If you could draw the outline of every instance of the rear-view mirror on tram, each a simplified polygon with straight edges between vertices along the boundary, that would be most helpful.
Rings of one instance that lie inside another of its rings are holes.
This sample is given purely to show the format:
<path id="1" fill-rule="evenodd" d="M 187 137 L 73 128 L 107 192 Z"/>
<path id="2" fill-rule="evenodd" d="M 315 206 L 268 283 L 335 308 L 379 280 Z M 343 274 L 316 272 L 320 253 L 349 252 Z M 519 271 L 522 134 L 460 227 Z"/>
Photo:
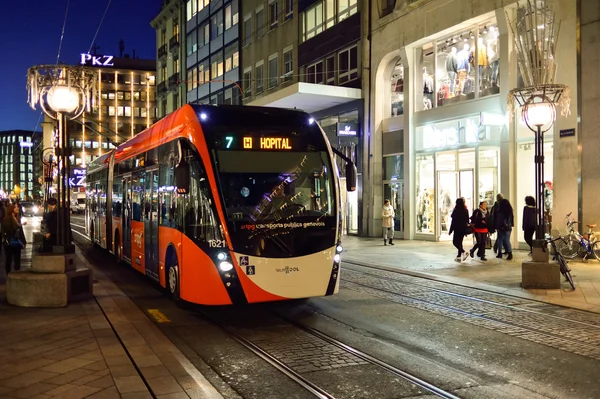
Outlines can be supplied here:
<path id="1" fill-rule="evenodd" d="M 346 177 L 346 184 L 347 190 L 348 192 L 352 192 L 356 190 L 357 180 L 357 170 L 355 164 L 352 162 L 347 162 L 346 165 L 345 175 Z"/>
<path id="2" fill-rule="evenodd" d="M 190 182 L 190 172 L 189 165 L 183 158 L 175 168 L 175 181 L 177 188 L 177 194 L 186 194 L 189 192 Z"/>

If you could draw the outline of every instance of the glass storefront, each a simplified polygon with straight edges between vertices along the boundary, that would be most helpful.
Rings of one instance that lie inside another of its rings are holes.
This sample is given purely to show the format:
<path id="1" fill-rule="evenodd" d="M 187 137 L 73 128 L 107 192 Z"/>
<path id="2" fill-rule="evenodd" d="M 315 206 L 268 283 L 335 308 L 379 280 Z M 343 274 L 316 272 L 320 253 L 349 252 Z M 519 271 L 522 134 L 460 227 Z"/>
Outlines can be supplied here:
<path id="1" fill-rule="evenodd" d="M 470 213 L 477 207 L 480 201 L 492 201 L 499 189 L 500 157 L 499 142 L 503 127 L 482 125 L 479 115 L 417 127 L 415 140 L 416 144 L 415 180 L 416 198 L 416 233 L 429 235 L 441 240 L 450 239 L 448 233 L 451 222 L 450 216 L 457 198 L 463 197 Z"/>
<path id="2" fill-rule="evenodd" d="M 356 110 L 325 118 L 318 120 L 319 124 L 326 134 L 332 146 L 336 148 L 349 158 L 359 167 L 359 163 L 358 159 L 359 155 L 358 145 L 359 141 L 359 112 Z M 344 234 L 358 234 L 359 226 L 358 227 L 359 213 L 358 190 L 351 192 L 346 192 L 345 173 L 345 166 L 346 162 L 338 156 L 335 157 L 340 176 L 341 198 L 343 216 L 344 214 L 342 230 Z M 339 135 L 340 126 L 345 124 L 353 127 L 356 136 L 343 136 Z M 362 179 L 358 178 L 359 183 Z"/>
<path id="3" fill-rule="evenodd" d="M 391 117 L 403 115 L 404 95 L 404 67 L 401 60 L 399 60 L 394 67 L 392 72 L 391 85 Z"/>
<path id="4" fill-rule="evenodd" d="M 428 43 L 416 49 L 417 71 L 422 71 L 417 80 L 417 87 L 423 87 L 423 90 L 416 90 L 415 104 L 418 110 L 424 110 L 445 105 L 499 93 L 499 67 L 500 57 L 498 40 L 499 33 L 495 17 L 485 22 L 459 30 L 450 35 Z"/>

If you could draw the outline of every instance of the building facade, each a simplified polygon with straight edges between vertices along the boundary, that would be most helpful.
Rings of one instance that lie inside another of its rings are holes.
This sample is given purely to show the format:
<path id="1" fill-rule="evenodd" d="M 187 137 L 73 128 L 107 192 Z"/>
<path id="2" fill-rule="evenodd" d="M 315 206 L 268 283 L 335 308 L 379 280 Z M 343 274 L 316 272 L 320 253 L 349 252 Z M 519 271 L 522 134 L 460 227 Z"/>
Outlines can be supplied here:
<path id="1" fill-rule="evenodd" d="M 365 43 L 364 62 L 371 75 L 363 87 L 371 96 L 364 110 L 369 133 L 364 135 L 365 158 L 370 160 L 363 211 L 367 218 L 363 235 L 378 236 L 381 230 L 381 208 L 384 199 L 389 198 L 396 209 L 396 231 L 406 239 L 439 240 L 449 239 L 450 213 L 457 197 L 464 197 L 471 211 L 482 201 L 493 203 L 497 194 L 502 193 L 514 204 L 516 225 L 513 241 L 523 242 L 520 220 L 525 196 L 535 196 L 534 173 L 534 134 L 522 123 L 520 110 L 516 108 L 513 118 L 507 105 L 509 90 L 524 86 L 517 66 L 512 27 L 517 16 L 517 2 L 504 1 L 500 9 L 496 0 L 483 0 L 468 8 L 459 0 L 398 0 L 373 2 L 370 11 L 371 37 Z M 576 4 L 567 0 L 555 0 L 554 8 L 561 25 L 558 41 L 550 44 L 560 49 L 554 62 L 559 66 L 555 82 L 571 87 L 570 116 L 558 116 L 553 128 L 545 134 L 545 206 L 554 217 L 552 228 L 560 228 L 564 215 L 578 209 L 578 199 L 571 195 L 554 195 L 554 191 L 565 193 L 577 192 L 580 164 L 577 147 L 579 131 L 566 135 L 560 133 L 577 127 L 578 103 L 576 41 Z"/>
<path id="2" fill-rule="evenodd" d="M 42 198 L 41 183 L 39 179 L 42 175 L 41 150 L 42 132 L 18 130 L 0 131 L 0 198 L 4 198 L 8 197 L 29 200 L 38 199 Z"/>
<path id="3" fill-rule="evenodd" d="M 242 0 L 187 0 L 185 6 L 185 79 L 186 103 L 211 104 L 241 104 L 240 67 L 240 37 L 239 10 Z"/>
<path id="4" fill-rule="evenodd" d="M 185 20 L 185 13 L 186 5 L 184 0 L 163 0 L 160 12 L 150 25 L 156 30 L 157 53 L 156 58 L 156 93 L 157 115 L 159 119 L 179 108 L 186 103 L 186 85 L 184 81 L 184 75 L 186 56 L 185 36 L 182 27 Z"/>
<path id="5" fill-rule="evenodd" d="M 71 151 L 71 162 L 73 166 L 83 167 L 98 157 L 147 128 L 157 120 L 155 61 L 132 58 L 81 54 L 82 67 L 93 69 L 97 76 L 95 104 L 91 112 L 85 112 L 75 120 L 69 120 L 65 126 Z M 56 128 L 56 121 L 45 115 L 44 128 L 44 148 L 53 147 Z M 102 66 L 91 66 L 94 59 L 87 56 L 102 60 Z"/>
<path id="6" fill-rule="evenodd" d="M 326 133 L 332 145 L 344 153 L 356 163 L 360 177 L 364 173 L 361 142 L 363 114 L 361 51 L 361 40 L 364 30 L 361 18 L 361 3 L 357 0 L 299 0 L 245 0 L 242 12 L 242 58 L 244 104 L 254 106 L 266 106 L 301 109 L 311 114 Z M 358 234 L 361 228 L 362 185 L 353 193 L 342 192 L 345 217 L 343 228 L 346 234 Z M 338 166 L 343 178 L 343 164 L 340 159 Z"/>

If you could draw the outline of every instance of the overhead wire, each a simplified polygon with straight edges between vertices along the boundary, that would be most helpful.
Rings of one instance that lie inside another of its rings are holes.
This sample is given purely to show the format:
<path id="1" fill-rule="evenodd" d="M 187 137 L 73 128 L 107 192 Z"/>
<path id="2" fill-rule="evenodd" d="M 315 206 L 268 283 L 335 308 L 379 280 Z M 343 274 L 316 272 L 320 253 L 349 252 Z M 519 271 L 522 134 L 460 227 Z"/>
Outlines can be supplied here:
<path id="1" fill-rule="evenodd" d="M 109 0 L 105 9 L 102 17 L 100 21 L 99 25 L 97 29 L 90 45 L 90 47 L 87 53 L 90 54 L 91 51 L 93 47 L 98 34 L 105 18 L 108 10 L 111 4 L 112 0 Z"/>

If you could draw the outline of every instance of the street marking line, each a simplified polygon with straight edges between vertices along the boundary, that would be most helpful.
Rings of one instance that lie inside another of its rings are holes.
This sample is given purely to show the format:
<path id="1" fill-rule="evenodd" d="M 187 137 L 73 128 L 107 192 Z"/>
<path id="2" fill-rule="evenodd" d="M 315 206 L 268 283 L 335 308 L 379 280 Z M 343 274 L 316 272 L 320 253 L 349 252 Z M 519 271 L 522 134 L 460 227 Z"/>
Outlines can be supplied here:
<path id="1" fill-rule="evenodd" d="M 85 226 L 84 225 L 74 224 L 76 223 L 71 223 L 71 226 L 73 226 L 85 229 Z"/>
<path id="2" fill-rule="evenodd" d="M 78 234 L 84 238 L 89 241 L 91 241 L 90 238 L 85 235 L 81 233 L 76 230 L 72 230 L 72 232 Z"/>
<path id="3" fill-rule="evenodd" d="M 147 309 L 147 312 L 159 323 L 164 323 L 171 322 L 160 310 L 156 309 Z"/>

